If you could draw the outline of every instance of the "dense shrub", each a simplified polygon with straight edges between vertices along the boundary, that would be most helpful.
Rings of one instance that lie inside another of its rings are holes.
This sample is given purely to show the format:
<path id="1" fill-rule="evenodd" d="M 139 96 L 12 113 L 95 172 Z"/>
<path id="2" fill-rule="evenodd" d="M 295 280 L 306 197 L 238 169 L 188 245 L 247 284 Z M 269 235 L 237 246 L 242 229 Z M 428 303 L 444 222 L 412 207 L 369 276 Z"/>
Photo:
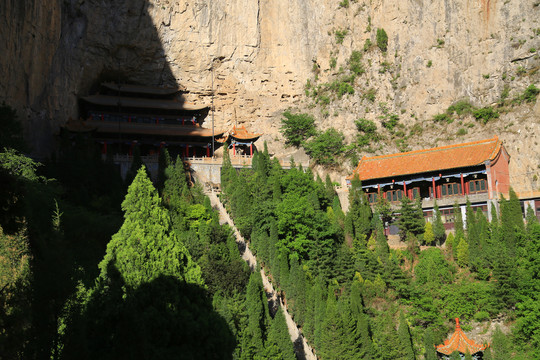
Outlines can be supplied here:
<path id="1" fill-rule="evenodd" d="M 452 105 L 447 109 L 447 113 L 450 115 L 456 114 L 459 116 L 469 114 L 474 110 L 474 106 L 467 100 L 461 100 Z"/>
<path id="2" fill-rule="evenodd" d="M 366 72 L 361 62 L 362 58 L 362 53 L 359 51 L 353 51 L 349 59 L 349 69 L 356 75 L 360 75 Z"/>

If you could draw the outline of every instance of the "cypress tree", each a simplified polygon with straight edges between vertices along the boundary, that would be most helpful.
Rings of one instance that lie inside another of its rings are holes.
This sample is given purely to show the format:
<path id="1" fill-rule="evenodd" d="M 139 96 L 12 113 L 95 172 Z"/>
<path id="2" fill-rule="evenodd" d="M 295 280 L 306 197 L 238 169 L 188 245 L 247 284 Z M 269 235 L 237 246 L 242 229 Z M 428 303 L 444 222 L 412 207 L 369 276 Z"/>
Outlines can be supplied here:
<path id="1" fill-rule="evenodd" d="M 114 235 L 108 245 L 105 257 L 99 265 L 101 272 L 101 278 L 106 279 L 110 277 L 109 269 L 115 268 L 122 277 L 126 285 L 135 287 L 144 282 L 150 281 L 161 275 L 170 275 L 190 283 L 202 284 L 201 270 L 192 260 L 187 250 L 172 230 L 168 211 L 161 206 L 161 201 L 156 190 L 149 179 L 143 166 L 139 170 L 133 182 L 129 187 L 126 197 L 122 204 L 125 220 L 118 233 Z"/>
<path id="2" fill-rule="evenodd" d="M 345 233 L 352 239 L 358 239 L 362 235 L 368 236 L 371 230 L 371 225 L 372 211 L 368 202 L 362 189 L 361 183 L 357 176 L 354 177 L 349 192 L 349 210 L 346 216 L 345 223 Z"/>
<path id="3" fill-rule="evenodd" d="M 296 358 L 291 340 L 289 335 L 285 317 L 284 317 L 282 308 L 280 307 L 277 311 L 274 318 L 271 322 L 268 334 L 268 340 L 264 347 L 267 349 L 267 355 L 264 359 L 281 360 L 296 360 Z"/>
<path id="4" fill-rule="evenodd" d="M 434 204 L 433 215 L 434 213 L 433 220 L 433 231 L 435 242 L 440 245 L 442 245 L 446 239 L 446 233 L 444 225 L 442 221 L 441 214 L 437 203 L 436 200 Z"/>
<path id="5" fill-rule="evenodd" d="M 437 355 L 435 347 L 435 343 L 434 343 L 432 331 L 428 328 L 425 333 L 424 336 L 424 346 L 425 350 L 424 357 L 425 360 L 437 360 Z"/>
<path id="6" fill-rule="evenodd" d="M 399 229 L 400 237 L 401 241 L 405 241 L 409 232 L 416 237 L 423 234 L 424 230 L 424 225 L 425 223 L 421 206 L 420 199 L 418 197 L 414 204 L 411 201 L 408 197 L 403 197 L 401 200 L 400 216 L 398 221 L 399 225 Z"/>
<path id="7" fill-rule="evenodd" d="M 462 214 L 461 209 L 459 205 L 456 200 L 453 207 L 454 219 L 455 239 L 459 239 L 463 237 L 464 237 L 464 230 Z"/>
<path id="8" fill-rule="evenodd" d="M 259 271 L 256 271 L 251 274 L 247 288 L 246 297 L 246 302 L 247 324 L 242 337 L 241 350 L 241 355 L 240 359 L 245 360 L 260 359 L 264 359 L 264 349 L 263 345 L 265 336 L 264 332 L 265 326 L 265 310 L 266 304 L 261 301 L 261 295 L 263 291 L 262 282 Z"/>
<path id="9" fill-rule="evenodd" d="M 491 349 L 489 347 L 487 348 L 483 351 L 483 358 L 481 359 L 486 360 L 492 360 L 493 358 L 491 353 Z"/>
<path id="10" fill-rule="evenodd" d="M 156 187 L 159 193 L 160 191 L 160 194 L 162 190 L 166 179 L 165 169 L 171 164 L 171 159 L 168 151 L 165 147 L 159 152 L 158 165 L 158 171 Z"/>
<path id="11" fill-rule="evenodd" d="M 423 238 L 426 245 L 433 245 L 435 241 L 435 237 L 432 224 L 428 221 L 427 221 L 425 225 L 425 229 Z"/>
<path id="12" fill-rule="evenodd" d="M 526 227 L 528 235 L 529 233 L 530 235 L 534 226 L 534 225 L 539 223 L 538 219 L 535 214 L 534 210 L 530 205 L 527 207 L 526 214 L 526 219 L 527 227 Z"/>
<path id="13" fill-rule="evenodd" d="M 398 331 L 399 345 L 401 348 L 401 359 L 408 360 L 414 360 L 415 356 L 412 343 L 412 340 L 409 327 L 403 313 L 401 313 L 400 318 Z"/>
<path id="14" fill-rule="evenodd" d="M 354 281 L 351 287 L 351 292 L 349 297 L 351 318 L 355 323 L 354 329 L 354 333 L 348 336 L 354 336 L 355 344 L 354 348 L 355 348 L 356 357 L 352 358 L 369 359 L 375 359 L 371 335 L 371 331 L 369 325 L 368 318 L 364 310 L 363 300 L 361 292 L 361 285 L 359 281 Z"/>
<path id="15" fill-rule="evenodd" d="M 465 267 L 469 265 L 469 246 L 467 242 L 464 238 L 461 238 L 458 244 L 456 249 L 457 255 L 457 261 L 460 267 Z"/>
<path id="16" fill-rule="evenodd" d="M 325 186 L 326 194 L 328 201 L 329 204 L 332 204 L 334 202 L 334 198 L 336 195 L 336 193 L 332 182 L 330 178 L 329 174 L 327 174 L 325 180 Z"/>

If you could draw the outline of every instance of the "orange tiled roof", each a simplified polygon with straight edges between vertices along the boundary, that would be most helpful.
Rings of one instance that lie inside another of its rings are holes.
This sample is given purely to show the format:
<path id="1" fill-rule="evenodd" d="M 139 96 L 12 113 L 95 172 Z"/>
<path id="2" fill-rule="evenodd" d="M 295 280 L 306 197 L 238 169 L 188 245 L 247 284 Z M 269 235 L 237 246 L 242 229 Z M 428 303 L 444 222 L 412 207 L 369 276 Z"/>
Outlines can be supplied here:
<path id="1" fill-rule="evenodd" d="M 363 157 L 354 171 L 353 175 L 348 178 L 352 178 L 355 174 L 359 175 L 360 180 L 366 180 L 396 176 L 422 173 L 457 168 L 479 165 L 488 160 L 493 160 L 499 153 L 502 147 L 502 143 L 496 135 L 494 138 L 485 140 L 413 151 L 372 157 Z"/>
<path id="2" fill-rule="evenodd" d="M 247 140 L 256 139 L 253 141 L 256 141 L 259 137 L 263 135 L 264 134 L 249 133 L 243 124 L 242 126 L 238 127 L 234 126 L 232 130 L 230 132 L 230 136 L 231 136 L 239 140 Z"/>
<path id="3" fill-rule="evenodd" d="M 473 340 L 468 339 L 460 327 L 458 318 L 456 318 L 456 327 L 455 331 L 452 336 L 448 339 L 443 344 L 436 346 L 437 352 L 447 355 L 451 355 L 455 350 L 465 355 L 468 351 L 470 355 L 486 349 L 488 345 L 484 345 L 476 344 Z"/>

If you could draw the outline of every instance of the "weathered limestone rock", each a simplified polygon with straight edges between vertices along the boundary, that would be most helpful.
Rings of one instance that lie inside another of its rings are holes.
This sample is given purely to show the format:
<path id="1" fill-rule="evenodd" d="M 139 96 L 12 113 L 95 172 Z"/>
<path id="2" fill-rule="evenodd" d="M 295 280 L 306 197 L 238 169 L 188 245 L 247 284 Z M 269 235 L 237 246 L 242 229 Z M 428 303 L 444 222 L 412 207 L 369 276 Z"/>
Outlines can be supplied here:
<path id="1" fill-rule="evenodd" d="M 277 0 L 273 1 L 243 0 L 138 0 L 109 2 L 100 0 L 5 0 L 0 10 L 0 77 L 0 98 L 18 109 L 36 153 L 45 153 L 52 148 L 54 133 L 67 118 L 78 114 L 77 98 L 96 90 L 95 85 L 104 80 L 124 80 L 155 85 L 181 85 L 186 87 L 185 101 L 210 104 L 214 92 L 215 126 L 226 129 L 236 123 L 264 132 L 271 151 L 280 155 L 294 154 L 294 149 L 283 149 L 279 132 L 281 113 L 289 107 L 316 114 L 321 129 L 333 126 L 343 131 L 349 141 L 355 137 L 354 119 L 365 117 L 380 123 L 381 101 L 390 112 L 400 114 L 401 123 L 411 125 L 443 111 L 452 103 L 464 97 L 481 106 L 497 102 L 506 84 L 513 96 L 532 83 L 538 84 L 540 62 L 536 50 L 540 49 L 540 5 L 529 1 L 458 0 L 430 1 L 350 0 L 348 7 L 341 7 L 338 0 Z M 467 141 L 497 133 L 509 143 L 513 163 L 520 169 L 533 166 L 538 172 L 538 113 L 524 109 L 521 113 L 508 113 L 500 119 L 501 126 L 477 127 L 461 140 Z M 348 68 L 347 60 L 353 50 L 361 51 L 366 72 L 354 81 L 355 93 L 334 101 L 323 109 L 304 96 L 306 80 L 319 84 L 339 78 L 339 67 Z M 388 51 L 384 54 L 374 45 L 363 50 L 367 38 L 374 44 L 377 27 L 388 33 Z M 429 134 L 428 143 L 410 144 L 414 147 L 431 146 L 434 140 L 457 142 L 448 136 Z M 368 102 L 363 96 L 369 87 L 377 89 L 375 102 Z M 524 124 L 528 139 L 513 133 L 518 130 L 509 123 Z M 336 40 L 335 30 L 347 31 L 340 45 Z M 330 68 L 330 59 L 336 59 L 336 68 Z M 396 150 L 384 147 L 383 152 Z"/>

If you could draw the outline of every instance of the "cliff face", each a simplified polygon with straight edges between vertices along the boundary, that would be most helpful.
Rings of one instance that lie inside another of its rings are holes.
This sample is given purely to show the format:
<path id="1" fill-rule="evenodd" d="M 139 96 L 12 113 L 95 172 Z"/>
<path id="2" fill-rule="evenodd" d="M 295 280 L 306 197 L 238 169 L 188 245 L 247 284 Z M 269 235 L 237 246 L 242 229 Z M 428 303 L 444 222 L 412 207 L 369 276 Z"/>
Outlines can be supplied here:
<path id="1" fill-rule="evenodd" d="M 4 100 L 17 108 L 36 151 L 51 149 L 52 133 L 70 116 L 77 117 L 77 97 L 88 94 L 101 80 L 125 80 L 155 85 L 184 85 L 189 92 L 185 96 L 187 101 L 210 104 L 213 88 L 216 126 L 225 129 L 235 123 L 247 123 L 252 130 L 263 131 L 272 151 L 285 156 L 292 150 L 282 148 L 279 132 L 280 115 L 287 107 L 315 113 L 321 128 L 333 126 L 344 131 L 350 141 L 355 133 L 354 120 L 363 116 L 380 123 L 381 102 L 388 111 L 400 114 L 400 121 L 408 126 L 428 120 L 457 100 L 466 98 L 477 105 L 488 105 L 498 100 L 506 84 L 511 97 L 539 80 L 540 8 L 538 1 L 452 0 L 431 1 L 423 0 L 392 1 L 386 0 L 278 0 L 274 1 L 242 0 L 139 0 L 110 2 L 99 0 L 53 0 L 45 2 L 34 0 L 4 0 L 0 14 L 1 42 L 7 56 L 0 57 L 0 92 Z M 412 148 L 485 138 L 497 134 L 507 142 L 516 174 L 539 172 L 539 107 L 522 107 L 502 116 L 497 124 L 474 128 L 462 138 L 430 133 L 410 144 Z M 354 81 L 355 93 L 333 101 L 323 107 L 305 96 L 305 86 L 308 79 L 315 85 L 337 80 L 354 50 L 362 51 L 365 72 Z M 388 49 L 385 53 L 365 42 L 376 43 L 376 28 L 384 29 L 388 35 Z M 370 88 L 376 89 L 374 102 L 368 101 L 365 96 Z M 394 151 L 391 145 L 380 151 Z"/>

